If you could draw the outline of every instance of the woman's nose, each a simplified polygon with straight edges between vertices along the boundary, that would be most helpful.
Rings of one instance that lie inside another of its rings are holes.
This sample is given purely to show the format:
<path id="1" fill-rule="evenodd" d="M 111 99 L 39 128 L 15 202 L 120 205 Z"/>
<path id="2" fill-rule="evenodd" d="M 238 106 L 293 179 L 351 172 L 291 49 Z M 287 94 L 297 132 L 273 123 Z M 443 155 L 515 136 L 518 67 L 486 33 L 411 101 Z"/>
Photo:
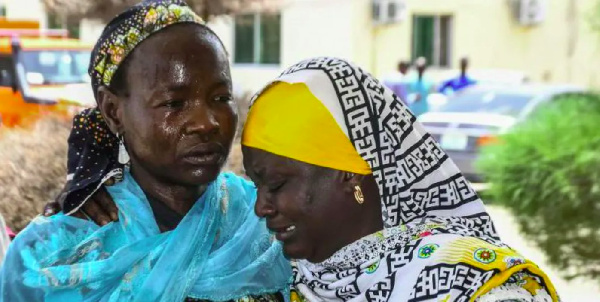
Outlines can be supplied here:
<path id="1" fill-rule="evenodd" d="M 259 189 L 257 197 L 257 200 L 255 204 L 255 214 L 260 217 L 263 218 L 275 215 L 276 211 L 276 209 L 272 202 L 267 197 L 268 194 L 261 193 Z"/>
<path id="2" fill-rule="evenodd" d="M 187 132 L 191 134 L 197 134 L 201 137 L 204 142 L 209 142 L 219 133 L 220 125 L 212 109 L 205 104 L 203 105 L 197 105 L 192 108 L 189 116 L 188 127 Z"/>

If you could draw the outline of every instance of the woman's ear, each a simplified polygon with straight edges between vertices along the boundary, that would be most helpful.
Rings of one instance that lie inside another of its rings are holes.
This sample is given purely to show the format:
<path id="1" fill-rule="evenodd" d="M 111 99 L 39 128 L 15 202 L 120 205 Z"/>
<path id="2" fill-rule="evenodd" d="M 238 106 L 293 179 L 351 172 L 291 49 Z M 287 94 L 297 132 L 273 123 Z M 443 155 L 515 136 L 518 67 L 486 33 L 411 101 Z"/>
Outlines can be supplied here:
<path id="1" fill-rule="evenodd" d="M 349 172 L 342 172 L 343 181 L 345 184 L 344 188 L 345 187 L 348 191 L 353 193 L 355 189 L 356 186 L 360 186 L 362 182 L 365 177 L 365 175 L 358 174 Z"/>
<path id="2" fill-rule="evenodd" d="M 120 101 L 121 103 L 121 99 L 112 92 L 105 86 L 101 86 L 98 90 L 97 95 L 98 102 L 98 106 L 103 117 L 109 128 L 115 135 L 122 134 L 122 111 Z"/>

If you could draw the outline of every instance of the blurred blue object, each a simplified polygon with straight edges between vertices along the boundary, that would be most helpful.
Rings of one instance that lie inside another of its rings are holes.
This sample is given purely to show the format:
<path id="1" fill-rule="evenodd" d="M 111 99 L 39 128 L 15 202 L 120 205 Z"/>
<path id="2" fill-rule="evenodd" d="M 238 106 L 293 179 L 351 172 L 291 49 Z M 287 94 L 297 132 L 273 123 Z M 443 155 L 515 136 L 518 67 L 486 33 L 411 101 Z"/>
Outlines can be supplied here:
<path id="1" fill-rule="evenodd" d="M 473 164 L 478 159 L 480 147 L 493 143 L 497 140 L 497 136 L 507 131 L 516 124 L 527 118 L 537 107 L 558 97 L 567 94 L 585 93 L 585 89 L 581 87 L 572 85 L 552 85 L 532 84 L 512 85 L 482 84 L 470 87 L 446 99 L 436 100 L 435 111 L 419 116 L 419 120 L 439 143 L 466 176 L 472 180 L 481 181 L 483 177 L 475 168 Z"/>

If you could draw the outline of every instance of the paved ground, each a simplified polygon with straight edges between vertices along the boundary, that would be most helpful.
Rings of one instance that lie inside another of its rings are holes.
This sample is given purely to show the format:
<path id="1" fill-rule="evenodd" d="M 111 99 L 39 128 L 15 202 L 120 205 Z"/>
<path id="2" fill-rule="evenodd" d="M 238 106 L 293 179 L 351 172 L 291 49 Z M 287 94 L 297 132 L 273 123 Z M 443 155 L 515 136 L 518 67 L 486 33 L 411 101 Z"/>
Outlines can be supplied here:
<path id="1" fill-rule="evenodd" d="M 563 301 L 564 302 L 600 302 L 600 280 L 596 281 L 584 280 L 575 280 L 568 282 L 559 276 L 557 269 L 550 267 L 546 261 L 544 253 L 533 245 L 527 242 L 520 233 L 512 215 L 509 211 L 501 207 L 495 206 L 487 206 L 488 211 L 494 220 L 499 233 L 503 240 L 528 258 L 534 261 L 549 275 L 556 287 Z"/>

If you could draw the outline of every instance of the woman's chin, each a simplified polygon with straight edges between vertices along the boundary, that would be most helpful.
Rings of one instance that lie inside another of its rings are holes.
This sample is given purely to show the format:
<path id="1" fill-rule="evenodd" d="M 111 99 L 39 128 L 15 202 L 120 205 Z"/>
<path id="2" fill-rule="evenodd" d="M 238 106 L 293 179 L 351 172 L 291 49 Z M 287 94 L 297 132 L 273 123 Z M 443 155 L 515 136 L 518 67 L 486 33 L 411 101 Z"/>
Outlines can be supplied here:
<path id="1" fill-rule="evenodd" d="M 318 256 L 317 254 L 318 252 L 314 249 L 310 248 L 310 245 L 302 244 L 298 242 L 292 243 L 283 243 L 283 252 L 284 256 L 288 259 L 297 260 L 306 260 L 312 263 L 319 263 L 327 260 L 327 257 Z"/>
<path id="2" fill-rule="evenodd" d="M 215 180 L 221 172 L 221 166 L 209 166 L 205 167 L 190 169 L 190 171 L 182 175 L 186 180 L 186 182 L 191 184 L 198 185 L 206 184 L 211 182 Z"/>
<path id="3" fill-rule="evenodd" d="M 308 258 L 310 256 L 305 247 L 302 245 L 295 243 L 288 243 L 282 242 L 284 256 L 289 259 L 293 259 L 297 260 L 304 259 Z"/>

